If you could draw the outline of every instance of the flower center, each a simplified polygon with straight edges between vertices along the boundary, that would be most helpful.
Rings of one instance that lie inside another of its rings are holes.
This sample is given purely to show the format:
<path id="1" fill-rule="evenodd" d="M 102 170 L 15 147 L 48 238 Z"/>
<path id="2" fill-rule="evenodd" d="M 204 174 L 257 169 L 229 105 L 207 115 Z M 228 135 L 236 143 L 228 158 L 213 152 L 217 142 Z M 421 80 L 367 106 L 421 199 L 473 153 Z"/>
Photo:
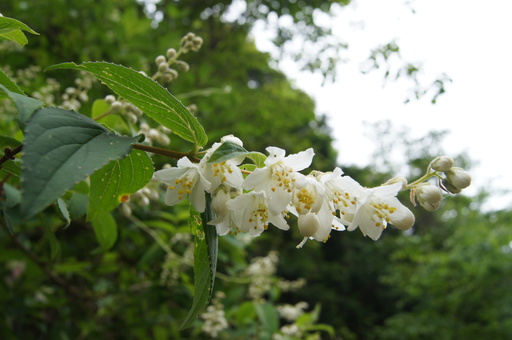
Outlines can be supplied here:
<path id="1" fill-rule="evenodd" d="M 229 165 L 227 165 L 226 161 L 223 162 L 212 164 L 213 176 L 221 176 L 221 182 L 225 182 L 227 179 L 225 174 L 227 173 L 231 174 L 233 171 Z"/>
<path id="2" fill-rule="evenodd" d="M 191 192 L 194 185 L 196 181 L 196 176 L 189 176 L 189 174 L 185 174 L 185 175 L 179 178 L 174 181 L 175 185 L 168 186 L 169 190 L 174 190 L 176 189 L 178 193 L 178 199 L 181 200 L 183 199 L 185 195 L 189 195 Z"/>
<path id="3" fill-rule="evenodd" d="M 292 185 L 295 180 L 291 175 L 293 172 L 293 170 L 280 164 L 276 164 L 273 168 L 272 176 L 273 180 L 276 184 L 272 189 L 272 191 L 276 191 L 276 185 L 278 187 L 291 193 L 292 189 Z"/>
<path id="4" fill-rule="evenodd" d="M 370 205 L 374 208 L 374 213 L 372 215 L 372 219 L 375 223 L 375 226 L 384 228 L 386 227 L 386 223 L 390 223 L 391 221 L 390 217 L 389 216 L 394 213 L 397 209 L 396 207 L 389 206 L 388 204 L 382 203 L 373 203 Z"/>

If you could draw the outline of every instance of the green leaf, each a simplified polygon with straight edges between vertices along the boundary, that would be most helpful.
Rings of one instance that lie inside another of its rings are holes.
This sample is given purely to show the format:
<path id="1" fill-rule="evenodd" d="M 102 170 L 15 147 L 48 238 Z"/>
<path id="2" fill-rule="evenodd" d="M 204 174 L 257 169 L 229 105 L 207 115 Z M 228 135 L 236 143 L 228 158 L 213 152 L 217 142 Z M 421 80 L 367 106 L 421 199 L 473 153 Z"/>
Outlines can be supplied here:
<path id="1" fill-rule="evenodd" d="M 279 330 L 279 315 L 276 309 L 272 304 L 268 303 L 264 303 L 255 305 L 257 314 L 263 328 L 264 336 L 262 337 L 266 338 L 265 335 L 269 337 L 273 334 Z"/>
<path id="2" fill-rule="evenodd" d="M 258 152 L 251 152 L 247 150 L 241 146 L 235 143 L 227 141 L 217 148 L 208 161 L 208 163 L 219 163 L 233 158 L 242 156 L 250 158 L 254 162 L 257 167 L 263 167 L 266 156 Z"/>
<path id="3" fill-rule="evenodd" d="M 98 216 L 93 220 L 92 219 L 92 224 L 97 240 L 100 245 L 101 250 L 106 251 L 110 249 L 114 245 L 117 240 L 118 233 L 116 221 L 110 213 L 108 213 Z"/>
<path id="4" fill-rule="evenodd" d="M 5 89 L 9 90 L 9 91 L 23 95 L 24 94 L 23 92 L 14 81 L 10 78 L 0 69 L 0 85 L 3 85 Z M 7 93 L 4 91 L 0 91 L 0 99 L 8 98 L 7 97 Z"/>
<path id="5" fill-rule="evenodd" d="M 208 196 L 206 209 L 202 219 L 200 214 L 191 207 L 190 222 L 191 229 L 195 237 L 194 260 L 194 294 L 192 306 L 179 329 L 181 330 L 191 325 L 191 324 L 208 304 L 212 295 L 216 270 L 218 246 L 218 237 L 215 226 L 209 225 L 206 223 L 212 219 L 211 200 Z"/>
<path id="6" fill-rule="evenodd" d="M 38 100 L 15 92 L 11 91 L 4 86 L 0 84 L 0 93 L 5 93 L 14 103 L 18 110 L 18 121 L 23 127 L 25 124 L 37 109 L 41 108 L 44 104 L 44 102 Z"/>
<path id="7" fill-rule="evenodd" d="M 24 149 L 22 176 L 23 201 L 21 205 L 22 215 L 28 218 L 38 213 L 78 182 L 102 167 L 110 161 L 124 157 L 131 151 L 131 144 L 137 141 L 138 137 L 119 136 L 87 117 L 76 112 L 55 108 L 45 108 L 36 112 L 27 124 Z"/>
<path id="8" fill-rule="evenodd" d="M 24 34 L 23 34 L 22 30 L 33 34 L 38 35 L 38 33 L 29 28 L 26 24 L 14 19 L 6 17 L 0 17 L 0 36 L 6 39 L 11 40 L 17 43 L 23 47 L 28 41 Z"/>
<path id="9" fill-rule="evenodd" d="M 71 221 L 71 220 L 68 208 L 65 202 L 65 201 L 60 198 L 57 199 L 57 204 L 60 211 L 63 217 L 66 222 L 64 228 L 66 228 L 70 225 Z"/>
<path id="10" fill-rule="evenodd" d="M 95 172 L 91 177 L 90 196 L 90 201 L 86 220 L 90 221 L 98 216 L 110 211 L 135 192 L 146 185 L 151 179 L 153 175 L 154 169 L 152 161 L 146 153 L 142 151 L 133 149 L 129 155 L 121 160 L 116 160 L 109 163 L 100 170 Z"/>
<path id="11" fill-rule="evenodd" d="M 159 84 L 150 78 L 136 71 L 123 66 L 105 62 L 87 62 L 80 65 L 73 63 L 64 63 L 51 66 L 45 70 L 68 69 L 83 70 L 92 74 L 100 80 L 118 95 L 129 101 L 157 122 L 170 129 L 177 135 L 195 144 L 197 148 L 204 146 L 207 141 L 207 137 L 203 128 L 192 114 L 188 110 L 184 105 Z"/>

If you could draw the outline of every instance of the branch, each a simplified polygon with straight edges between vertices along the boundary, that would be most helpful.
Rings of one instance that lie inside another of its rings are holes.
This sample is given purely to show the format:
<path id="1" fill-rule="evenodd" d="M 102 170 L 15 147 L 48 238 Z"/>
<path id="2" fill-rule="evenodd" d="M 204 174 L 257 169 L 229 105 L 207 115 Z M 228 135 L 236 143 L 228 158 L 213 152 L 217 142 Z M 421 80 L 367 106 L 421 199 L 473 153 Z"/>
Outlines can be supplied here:
<path id="1" fill-rule="evenodd" d="M 6 148 L 4 150 L 4 154 L 0 160 L 0 169 L 2 166 L 2 164 L 9 160 L 11 160 L 15 159 L 15 155 L 22 151 L 22 146 L 24 145 L 20 145 L 14 149 Z"/>

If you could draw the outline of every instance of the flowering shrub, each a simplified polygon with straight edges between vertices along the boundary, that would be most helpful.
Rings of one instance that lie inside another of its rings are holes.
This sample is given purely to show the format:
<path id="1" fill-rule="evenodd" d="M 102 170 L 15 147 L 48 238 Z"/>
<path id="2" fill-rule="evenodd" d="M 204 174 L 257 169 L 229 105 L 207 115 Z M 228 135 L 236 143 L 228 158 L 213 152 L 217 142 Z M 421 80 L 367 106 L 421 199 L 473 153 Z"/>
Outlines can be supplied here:
<path id="1" fill-rule="evenodd" d="M 272 146 L 266 148 L 268 155 L 246 150 L 242 140 L 234 136 L 226 136 L 205 150 L 208 140 L 203 127 L 190 110 L 164 88 L 190 67 L 178 57 L 201 48 L 202 39 L 190 33 L 183 37 L 179 49 L 167 49 L 166 54 L 155 58 L 157 70 L 152 76 L 118 65 L 105 62 L 63 63 L 48 67 L 47 71 L 69 69 L 89 73 L 111 89 L 113 94 L 95 101 L 90 116 L 76 112 L 88 98 L 89 81 L 76 82 L 77 86 L 65 90 L 61 107 L 52 106 L 56 103 L 43 95 L 28 97 L 7 74 L 0 72 L 0 99 L 9 98 L 17 108 L 17 120 L 24 137 L 23 141 L 7 136 L 0 136 L 5 151 L 0 163 L 5 174 L 0 188 L 3 225 L 12 230 L 14 221 L 27 221 L 51 206 L 57 206 L 67 223 L 71 220 L 70 207 L 72 198 L 68 192 L 86 180 L 88 203 L 86 217 L 93 226 L 101 249 L 110 249 L 115 243 L 117 230 L 111 213 L 118 205 L 125 215 L 130 215 L 133 203 L 149 207 L 151 200 L 159 199 L 158 182 L 166 183 L 165 204 L 174 205 L 187 199 L 191 202 L 190 223 L 194 239 L 194 259 L 195 293 L 191 308 L 181 327 L 186 327 L 200 315 L 205 322 L 204 327 L 212 336 L 217 336 L 226 325 L 222 311 L 222 295 L 217 295 L 212 305 L 203 312 L 211 297 L 216 274 L 218 235 L 246 233 L 253 237 L 259 236 L 271 226 L 287 231 L 296 224 L 303 239 L 297 241 L 297 248 L 303 248 L 308 240 L 327 242 L 332 231 L 352 231 L 359 228 L 365 236 L 377 241 L 389 225 L 405 231 L 414 225 L 414 214 L 396 198 L 400 191 L 409 190 L 411 202 L 431 211 L 438 209 L 444 192 L 454 194 L 471 185 L 470 175 L 446 156 L 434 158 L 421 178 L 411 181 L 401 177 L 392 178 L 378 187 L 366 188 L 347 175 L 337 166 L 330 173 L 313 170 L 307 174 L 301 173 L 311 165 L 315 153 L 312 148 L 288 156 L 285 150 Z M 35 34 L 28 26 L 14 19 L 0 17 L 3 37 L 21 44 L 27 43 L 23 31 Z M 307 307 L 304 303 L 293 306 L 282 306 L 279 311 L 287 321 L 297 320 Z M 154 141 L 164 146 L 169 145 L 171 133 L 191 144 L 186 152 L 154 146 Z M 177 161 L 176 165 L 154 171 L 151 155 L 168 157 Z M 296 325 L 281 329 L 282 336 L 300 336 L 302 330 Z M 151 127 L 146 121 L 155 121 L 159 126 Z"/>

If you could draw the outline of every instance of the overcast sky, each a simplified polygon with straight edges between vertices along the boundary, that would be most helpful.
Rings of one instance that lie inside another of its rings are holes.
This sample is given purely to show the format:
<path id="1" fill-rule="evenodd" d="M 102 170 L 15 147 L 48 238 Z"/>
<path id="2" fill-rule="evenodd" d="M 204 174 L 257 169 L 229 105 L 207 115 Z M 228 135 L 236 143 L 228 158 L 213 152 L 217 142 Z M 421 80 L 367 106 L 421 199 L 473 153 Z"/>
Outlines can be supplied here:
<path id="1" fill-rule="evenodd" d="M 326 113 L 330 118 L 329 122 L 334 131 L 340 156 L 340 164 L 368 165 L 375 145 L 367 136 L 368 129 L 364 124 L 390 119 L 396 127 L 406 126 L 414 137 L 420 137 L 432 130 L 450 130 L 442 148 L 449 154 L 455 155 L 465 150 L 477 164 L 472 170 L 474 189 L 466 192 L 473 194 L 476 188 L 491 184 L 495 188 L 512 189 L 511 129 L 512 31 L 512 1 L 492 0 L 484 2 L 473 0 L 386 0 L 359 0 L 341 10 L 333 21 L 336 35 L 342 40 L 349 43 L 348 62 L 339 66 L 339 79 L 333 84 L 321 87 L 321 77 L 298 71 L 293 62 L 283 62 L 280 66 L 297 85 L 315 98 L 319 113 Z M 394 39 L 398 42 L 404 60 L 423 62 L 425 80 L 432 80 L 440 74 L 445 73 L 454 81 L 447 85 L 447 93 L 439 98 L 436 105 L 429 104 L 431 97 L 405 104 L 409 84 L 403 82 L 383 84 L 383 72 L 377 71 L 365 76 L 360 73 L 361 63 L 366 59 L 371 48 L 386 43 Z M 492 200 L 492 208 L 512 208 L 512 195 Z M 266 33 L 256 29 L 255 37 L 258 47 L 263 50 L 270 50 Z"/>

